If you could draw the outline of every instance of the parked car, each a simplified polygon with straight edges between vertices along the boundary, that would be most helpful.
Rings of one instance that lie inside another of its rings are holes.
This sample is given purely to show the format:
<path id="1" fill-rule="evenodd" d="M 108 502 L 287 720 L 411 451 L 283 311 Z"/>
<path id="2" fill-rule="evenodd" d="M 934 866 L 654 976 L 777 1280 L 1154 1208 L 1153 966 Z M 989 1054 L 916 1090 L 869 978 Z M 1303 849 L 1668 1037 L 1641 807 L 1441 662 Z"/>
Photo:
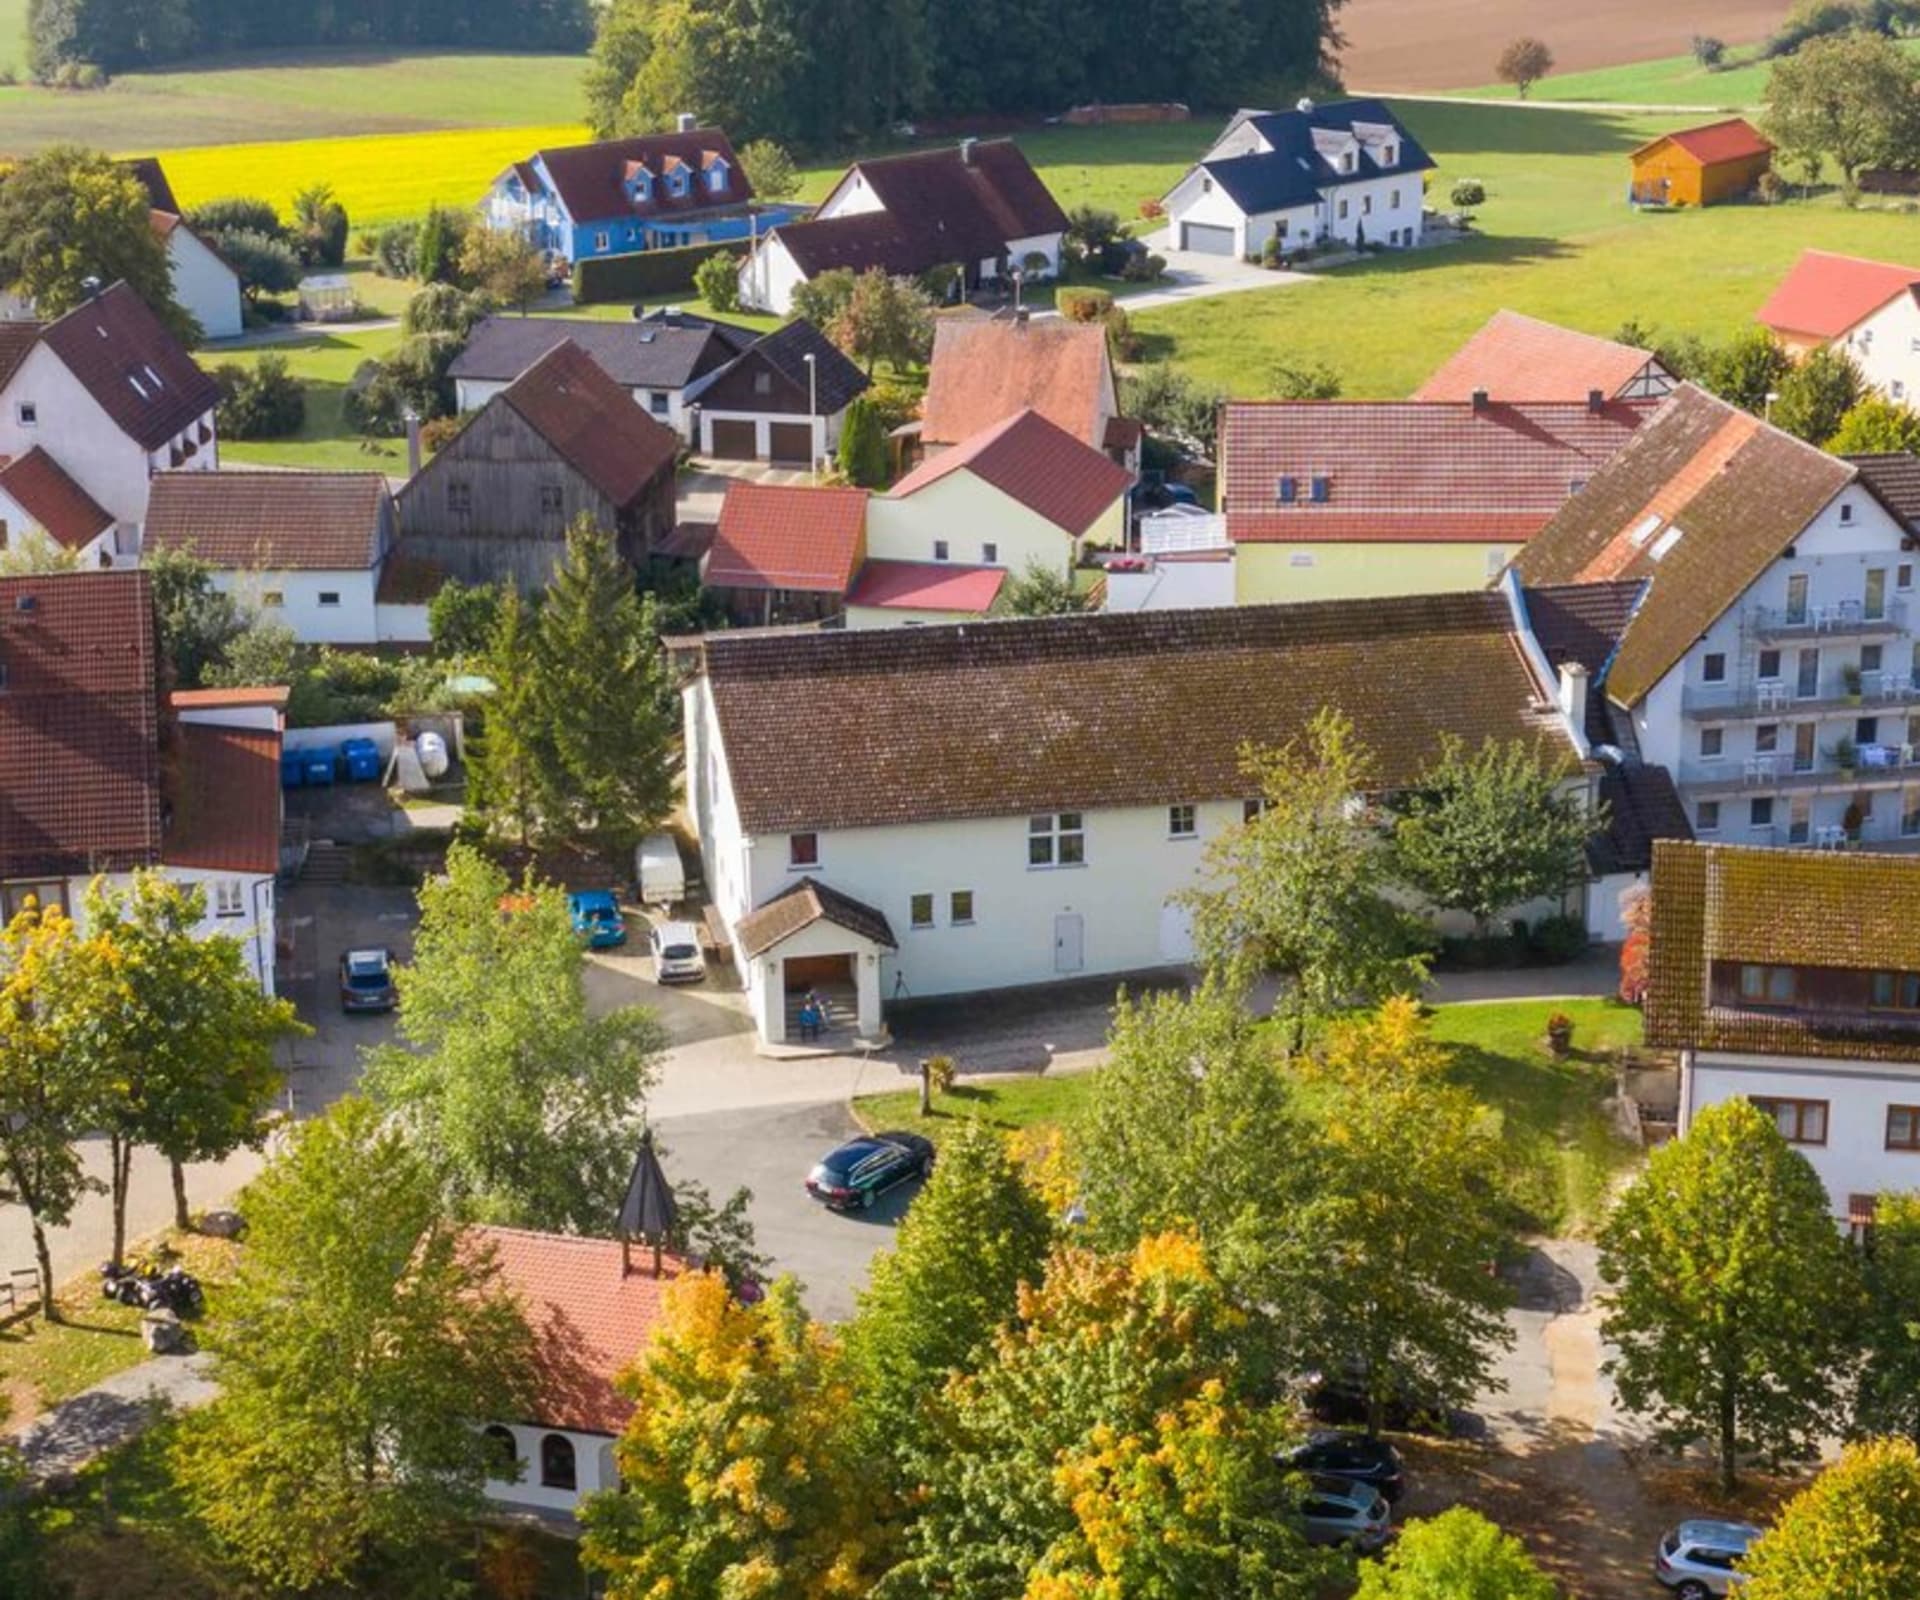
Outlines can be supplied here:
<path id="1" fill-rule="evenodd" d="M 1706 1519 L 1686 1520 L 1663 1537 L 1656 1553 L 1655 1574 L 1658 1581 L 1684 1600 L 1707 1600 L 1732 1594 L 1745 1580 L 1733 1567 L 1763 1531 L 1748 1523 Z"/>
<path id="2" fill-rule="evenodd" d="M 1281 1463 L 1291 1469 L 1314 1474 L 1331 1475 L 1373 1487 L 1391 1504 L 1399 1501 L 1406 1489 L 1401 1461 L 1391 1444 L 1364 1434 L 1337 1430 L 1322 1430 L 1312 1433 L 1306 1442 L 1282 1454 Z"/>
<path id="3" fill-rule="evenodd" d="M 1197 506 L 1197 495 L 1189 485 L 1168 478 L 1162 469 L 1144 469 L 1139 482 L 1130 491 L 1131 504 L 1138 510 L 1162 510 L 1174 505 Z"/>
<path id="4" fill-rule="evenodd" d="M 397 993 L 393 980 L 394 952 L 388 948 L 371 947 L 345 951 L 340 959 L 339 984 L 342 1009 L 348 1012 L 381 1012 L 393 1010 L 397 1003 Z"/>
<path id="5" fill-rule="evenodd" d="M 706 975 L 699 931 L 692 923 L 670 922 L 653 926 L 648 940 L 655 965 L 655 981 L 662 983 L 679 981 L 698 982 Z"/>
<path id="6" fill-rule="evenodd" d="M 1364 1366 L 1357 1365 L 1336 1371 L 1305 1374 L 1303 1404 L 1311 1416 L 1322 1423 L 1343 1425 L 1366 1425 L 1369 1412 Z M 1406 1385 L 1396 1385 L 1387 1400 L 1381 1425 L 1394 1431 L 1453 1435 L 1472 1432 L 1472 1419 Z"/>
<path id="7" fill-rule="evenodd" d="M 1371 1486 L 1338 1477 L 1313 1476 L 1300 1505 L 1307 1543 L 1314 1545 L 1346 1545 L 1363 1554 L 1378 1551 L 1390 1536 L 1391 1510 L 1384 1496 Z"/>
<path id="8" fill-rule="evenodd" d="M 929 1174 L 934 1161 L 934 1147 L 927 1138 L 908 1132 L 888 1132 L 852 1139 L 832 1151 L 813 1167 L 804 1184 L 809 1194 L 832 1209 L 870 1208 L 879 1196 L 903 1182 Z"/>
<path id="9" fill-rule="evenodd" d="M 585 939 L 590 948 L 606 948 L 624 945 L 628 939 L 626 927 L 613 892 L 605 890 L 587 890 L 569 893 L 568 902 L 574 932 Z"/>

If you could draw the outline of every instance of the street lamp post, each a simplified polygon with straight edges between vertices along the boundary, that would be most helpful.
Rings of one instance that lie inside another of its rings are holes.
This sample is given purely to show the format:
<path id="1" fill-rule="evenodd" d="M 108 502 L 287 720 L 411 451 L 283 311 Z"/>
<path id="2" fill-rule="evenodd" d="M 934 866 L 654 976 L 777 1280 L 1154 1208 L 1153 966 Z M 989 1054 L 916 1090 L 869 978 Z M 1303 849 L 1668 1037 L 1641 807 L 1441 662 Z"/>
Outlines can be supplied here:
<path id="1" fill-rule="evenodd" d="M 803 355 L 809 375 L 809 426 L 810 448 L 810 481 L 817 485 L 818 480 L 820 451 L 818 433 L 817 406 L 817 367 L 815 353 L 809 352 Z"/>

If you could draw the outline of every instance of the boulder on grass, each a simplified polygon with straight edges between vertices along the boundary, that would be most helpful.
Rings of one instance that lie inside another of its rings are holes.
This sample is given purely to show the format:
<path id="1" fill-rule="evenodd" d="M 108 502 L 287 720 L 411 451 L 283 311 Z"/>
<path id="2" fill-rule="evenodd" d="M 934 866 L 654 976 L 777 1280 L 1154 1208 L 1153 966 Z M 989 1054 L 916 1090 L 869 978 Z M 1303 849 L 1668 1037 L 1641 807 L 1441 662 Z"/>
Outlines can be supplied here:
<path id="1" fill-rule="evenodd" d="M 216 1210 L 205 1213 L 200 1219 L 197 1231 L 206 1236 L 226 1239 L 237 1238 L 244 1232 L 245 1222 L 239 1213 L 229 1210 Z"/>
<path id="2" fill-rule="evenodd" d="M 174 1312 L 165 1308 L 156 1308 L 143 1313 L 141 1320 L 141 1335 L 145 1348 L 155 1355 L 183 1353 L 188 1347 L 187 1332 Z"/>

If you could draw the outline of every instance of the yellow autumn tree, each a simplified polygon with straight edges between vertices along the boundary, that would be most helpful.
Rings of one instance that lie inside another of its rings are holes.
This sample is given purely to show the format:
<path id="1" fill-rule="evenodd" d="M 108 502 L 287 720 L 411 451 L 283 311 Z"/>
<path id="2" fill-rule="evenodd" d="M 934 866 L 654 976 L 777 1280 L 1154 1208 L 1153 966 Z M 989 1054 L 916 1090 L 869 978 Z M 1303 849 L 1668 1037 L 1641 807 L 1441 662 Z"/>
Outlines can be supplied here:
<path id="1" fill-rule="evenodd" d="M 1344 1022 L 1330 1029 L 1323 1051 L 1303 1062 L 1303 1071 L 1343 1081 L 1377 1078 L 1437 1083 L 1445 1079 L 1449 1053 L 1432 1039 L 1430 1022 L 1417 1000 L 1407 996 L 1394 996 L 1384 1001 L 1376 1011 L 1356 1020 Z"/>

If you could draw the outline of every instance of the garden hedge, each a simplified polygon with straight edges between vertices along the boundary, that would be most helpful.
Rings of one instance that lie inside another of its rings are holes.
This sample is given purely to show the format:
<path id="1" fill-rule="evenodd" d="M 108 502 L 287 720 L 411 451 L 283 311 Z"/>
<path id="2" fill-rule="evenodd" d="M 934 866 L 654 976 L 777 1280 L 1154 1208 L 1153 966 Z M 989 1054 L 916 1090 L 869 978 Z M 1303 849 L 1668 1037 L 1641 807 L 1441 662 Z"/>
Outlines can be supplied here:
<path id="1" fill-rule="evenodd" d="M 718 252 L 744 258 L 750 241 L 741 240 L 636 252 L 622 255 L 587 259 L 576 263 L 573 274 L 573 294 L 576 304 L 642 300 L 649 296 L 692 290 L 696 267 Z"/>

